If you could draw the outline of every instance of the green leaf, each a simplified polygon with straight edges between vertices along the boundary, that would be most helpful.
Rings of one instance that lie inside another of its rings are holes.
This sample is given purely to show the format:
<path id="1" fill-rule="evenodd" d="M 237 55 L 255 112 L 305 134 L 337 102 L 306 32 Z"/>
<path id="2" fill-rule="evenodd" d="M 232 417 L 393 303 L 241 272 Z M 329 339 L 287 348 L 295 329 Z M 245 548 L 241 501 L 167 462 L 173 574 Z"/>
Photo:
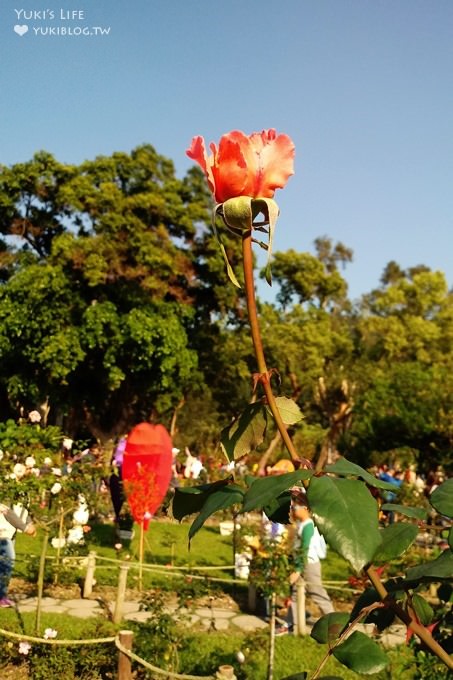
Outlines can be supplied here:
<path id="1" fill-rule="evenodd" d="M 217 491 L 221 488 L 232 483 L 233 478 L 230 474 L 228 478 L 222 479 L 210 484 L 205 484 L 196 486 L 182 487 L 176 487 L 175 494 L 172 503 L 172 516 L 180 522 L 186 516 L 200 511 L 209 495 Z"/>
<path id="2" fill-rule="evenodd" d="M 286 677 L 281 679 L 283 680 L 306 680 L 308 676 L 308 672 L 303 672 L 299 673 L 293 674 L 290 676 L 284 676 Z"/>
<path id="3" fill-rule="evenodd" d="M 286 524 L 290 523 L 291 491 L 286 491 L 275 498 L 269 503 L 263 507 L 263 511 L 270 521 L 282 524 Z"/>
<path id="4" fill-rule="evenodd" d="M 378 528 L 378 511 L 377 504 L 364 483 L 358 480 L 341 479 L 325 476 L 312 478 L 307 493 L 308 499 L 315 522 L 329 545 L 349 562 L 354 570 L 358 573 L 364 566 L 372 561 L 373 556 L 381 542 L 381 538 Z"/>
<path id="5" fill-rule="evenodd" d="M 379 631 L 382 631 L 393 623 L 395 619 L 395 615 L 390 608 L 379 608 L 370 612 L 362 621 L 364 623 L 372 623 L 377 627 Z M 362 609 L 382 600 L 376 590 L 372 588 L 366 588 L 356 601 L 350 615 L 350 620 L 352 621 L 356 619 L 362 610 Z"/>
<path id="6" fill-rule="evenodd" d="M 415 592 L 412 597 L 412 605 L 417 616 L 421 624 L 425 626 L 429 625 L 432 621 L 434 616 L 434 612 L 432 608 L 426 600 L 422 596 Z"/>
<path id="7" fill-rule="evenodd" d="M 345 612 L 335 612 L 322 616 L 315 624 L 311 632 L 311 637 L 319 643 L 324 644 L 329 643 L 333 640 L 337 639 L 349 621 L 350 615 Z"/>
<path id="8" fill-rule="evenodd" d="M 449 549 L 447 549 L 434 560 L 430 562 L 424 563 L 415 567 L 408 569 L 407 574 L 407 580 L 418 580 L 422 579 L 427 581 L 432 580 L 451 579 L 453 572 L 453 552 Z"/>
<path id="9" fill-rule="evenodd" d="M 258 402 L 247 405 L 245 409 L 234 421 L 234 422 L 222 430 L 221 435 L 221 446 L 230 461 L 239 459 L 254 449 L 262 443 L 266 429 L 267 421 L 266 410 L 262 403 Z"/>
<path id="10" fill-rule="evenodd" d="M 371 486 L 395 492 L 398 489 L 396 485 L 385 482 L 375 477 L 355 463 L 353 463 L 342 457 L 338 461 L 331 465 L 326 466 L 325 471 L 334 473 L 340 476 L 347 476 L 351 475 L 360 477 Z"/>
<path id="11" fill-rule="evenodd" d="M 398 557 L 404 553 L 416 539 L 418 532 L 418 527 L 413 524 L 398 522 L 390 525 L 380 530 L 382 541 L 382 545 L 378 547 L 377 551 L 373 557 L 373 562 L 388 562 Z"/>
<path id="12" fill-rule="evenodd" d="M 201 511 L 190 527 L 189 534 L 189 544 L 193 537 L 203 525 L 204 523 L 211 515 L 220 510 L 225 509 L 235 504 L 241 503 L 243 498 L 244 493 L 242 489 L 234 484 L 222 488 L 215 492 L 209 495 L 204 504 Z"/>
<path id="13" fill-rule="evenodd" d="M 385 668 L 388 664 L 388 660 L 387 656 L 378 645 L 362 632 L 355 631 L 340 645 L 334 648 L 333 655 L 344 665 L 357 673 L 367 675 L 377 673 Z"/>
<path id="14" fill-rule="evenodd" d="M 300 421 L 304 417 L 299 407 L 296 402 L 291 399 L 284 396 L 276 397 L 276 403 L 280 414 L 285 425 L 292 425 Z"/>
<path id="15" fill-rule="evenodd" d="M 451 550 L 453 550 L 453 527 L 451 527 L 448 536 L 448 543 Z"/>
<path id="16" fill-rule="evenodd" d="M 386 503 L 381 506 L 381 510 L 388 511 L 398 513 L 403 515 L 409 517 L 421 520 L 426 520 L 428 512 L 424 508 L 414 507 L 410 507 L 402 505 L 389 503 Z"/>
<path id="17" fill-rule="evenodd" d="M 440 514 L 453 519 L 453 477 L 444 482 L 432 492 L 429 498 L 430 503 Z"/>
<path id="18" fill-rule="evenodd" d="M 313 474 L 313 470 L 299 470 L 290 473 L 258 479 L 254 481 L 246 493 L 244 499 L 243 511 L 248 512 L 257 508 L 262 508 L 268 504 L 282 493 L 303 480 L 309 479 Z"/>

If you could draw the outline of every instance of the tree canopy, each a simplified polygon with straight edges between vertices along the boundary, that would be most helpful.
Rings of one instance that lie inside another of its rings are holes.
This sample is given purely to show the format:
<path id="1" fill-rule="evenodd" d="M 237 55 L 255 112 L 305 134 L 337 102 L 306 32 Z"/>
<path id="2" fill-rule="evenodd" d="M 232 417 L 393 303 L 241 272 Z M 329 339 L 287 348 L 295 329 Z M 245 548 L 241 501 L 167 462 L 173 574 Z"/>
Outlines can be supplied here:
<path id="1" fill-rule="evenodd" d="M 63 164 L 43 150 L 27 162 L 0 168 L 0 393 L 3 418 L 40 406 L 48 415 L 49 422 L 63 425 L 69 433 L 88 432 L 102 440 L 120 435 L 141 418 L 158 418 L 168 424 L 177 411 L 181 439 L 200 449 L 212 449 L 221 430 L 252 396 L 252 378 L 255 369 L 242 292 L 228 283 L 224 261 L 210 227 L 211 199 L 201 172 L 194 167 L 180 180 L 171 161 L 159 155 L 151 145 L 142 145 L 129 153 L 118 152 L 76 165 Z M 443 274 L 421 265 L 404 271 L 395 261 L 387 264 L 378 287 L 353 304 L 341 269 L 353 259 L 351 249 L 324 236 L 315 241 L 313 253 L 290 251 L 275 253 L 272 268 L 276 291 L 275 303 L 260 303 L 260 316 L 269 365 L 277 369 L 280 393 L 294 398 L 305 417 L 294 429 L 296 442 L 313 456 L 321 450 L 340 450 L 364 464 L 375 454 L 411 446 L 423 466 L 436 459 L 450 465 L 453 442 L 453 297 Z M 227 232 L 221 236 L 229 259 L 239 277 L 240 239 Z M 260 451 L 265 451 L 275 433 L 270 429 Z"/>

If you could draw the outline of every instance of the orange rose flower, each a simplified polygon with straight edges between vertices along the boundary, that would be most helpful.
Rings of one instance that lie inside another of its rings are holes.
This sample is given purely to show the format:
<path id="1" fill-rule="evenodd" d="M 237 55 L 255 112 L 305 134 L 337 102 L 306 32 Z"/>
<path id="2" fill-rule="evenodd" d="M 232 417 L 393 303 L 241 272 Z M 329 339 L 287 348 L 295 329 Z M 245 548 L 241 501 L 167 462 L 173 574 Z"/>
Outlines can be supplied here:
<path id="1" fill-rule="evenodd" d="M 284 134 L 277 135 L 274 128 L 247 136 L 242 131 L 233 131 L 221 136 L 218 148 L 213 142 L 210 146 L 213 155 L 207 156 L 203 137 L 199 136 L 193 138 L 191 146 L 187 151 L 187 155 L 201 166 L 207 178 L 208 183 L 217 203 L 223 203 L 229 199 L 241 196 L 256 198 L 273 198 L 276 189 L 284 187 L 288 179 L 294 172 L 294 161 L 295 147 L 290 137 Z"/>

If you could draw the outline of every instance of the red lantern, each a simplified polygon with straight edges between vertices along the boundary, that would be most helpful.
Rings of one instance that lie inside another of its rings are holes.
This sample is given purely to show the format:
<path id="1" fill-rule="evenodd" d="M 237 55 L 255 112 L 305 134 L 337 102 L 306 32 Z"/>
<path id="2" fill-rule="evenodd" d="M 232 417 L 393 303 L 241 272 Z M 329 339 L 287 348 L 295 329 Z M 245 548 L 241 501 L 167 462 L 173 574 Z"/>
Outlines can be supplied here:
<path id="1" fill-rule="evenodd" d="M 172 472 L 172 441 L 169 434 L 164 426 L 141 423 L 132 429 L 127 439 L 123 462 L 122 473 L 124 488 L 133 518 L 138 524 L 142 524 L 144 529 L 147 529 L 151 518 L 161 503 L 169 486 Z"/>

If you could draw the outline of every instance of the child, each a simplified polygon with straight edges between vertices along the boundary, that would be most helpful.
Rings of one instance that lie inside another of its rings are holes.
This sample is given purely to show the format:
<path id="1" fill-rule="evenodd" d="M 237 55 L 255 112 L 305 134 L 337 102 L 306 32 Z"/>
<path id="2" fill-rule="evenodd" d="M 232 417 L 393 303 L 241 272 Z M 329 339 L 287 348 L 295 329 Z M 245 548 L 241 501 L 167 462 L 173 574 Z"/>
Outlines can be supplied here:
<path id="1" fill-rule="evenodd" d="M 295 521 L 295 531 L 293 547 L 294 566 L 295 570 L 290 574 L 291 596 L 291 606 L 288 612 L 288 630 L 292 629 L 296 620 L 296 583 L 302 575 L 305 581 L 306 593 L 319 608 L 323 615 L 333 612 L 334 608 L 329 596 L 322 584 L 321 564 L 319 559 L 324 559 L 326 555 L 326 545 L 324 540 L 317 530 L 311 517 L 306 494 L 302 491 L 298 491 L 293 497 L 291 506 L 292 516 Z"/>

